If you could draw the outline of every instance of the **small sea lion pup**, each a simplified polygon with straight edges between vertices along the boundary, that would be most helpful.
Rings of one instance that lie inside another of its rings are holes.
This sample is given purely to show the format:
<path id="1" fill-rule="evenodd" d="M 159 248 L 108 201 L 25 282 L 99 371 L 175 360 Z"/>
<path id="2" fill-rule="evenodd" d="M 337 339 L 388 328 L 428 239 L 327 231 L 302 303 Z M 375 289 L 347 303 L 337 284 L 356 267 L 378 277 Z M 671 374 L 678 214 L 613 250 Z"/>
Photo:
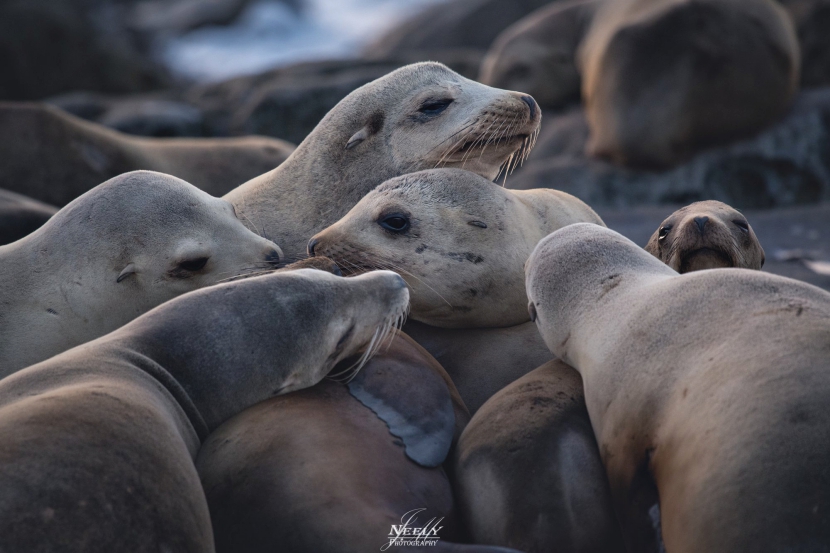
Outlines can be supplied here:
<path id="1" fill-rule="evenodd" d="M 420 63 L 401 68 L 354 91 L 333 108 L 283 165 L 244 184 L 226 195 L 249 225 L 278 242 L 290 260 L 305 257 L 308 239 L 345 215 L 363 196 L 382 182 L 399 175 L 439 166 L 464 167 L 491 180 L 513 167 L 528 154 L 540 126 L 541 111 L 533 98 L 525 94 L 495 89 L 464 78 L 439 63 Z"/>
<path id="2" fill-rule="evenodd" d="M 706 269 L 733 267 L 760 270 L 763 266 L 765 259 L 765 253 L 746 217 L 730 206 L 721 202 L 712 200 L 693 203 L 676 211 L 664 221 L 650 239 L 645 249 L 677 272 L 682 273 Z"/>
<path id="3" fill-rule="evenodd" d="M 456 496 L 460 512 L 475 542 L 513 547 L 529 553 L 608 553 L 624 551 L 619 525 L 615 515 L 605 472 L 586 408 L 580 376 L 575 370 L 555 359 L 529 373 L 498 392 L 481 407 L 464 430 L 455 451 L 453 467 Z"/>
<path id="4" fill-rule="evenodd" d="M 110 332 L 152 308 L 176 296 L 242 273 L 274 268 L 280 259 L 280 249 L 273 243 L 251 232 L 238 220 L 230 204 L 170 175 L 143 171 L 123 174 L 102 184 L 69 204 L 31 235 L 0 249 L 0 377 Z"/>
<path id="5" fill-rule="evenodd" d="M 792 21 L 784 9 L 773 0 L 615 0 L 602 3 L 580 51 L 583 99 L 591 132 L 588 153 L 625 165 L 665 167 L 680 163 L 702 149 L 756 133 L 784 114 L 798 88 L 800 62 L 799 47 Z"/>
<path id="6" fill-rule="evenodd" d="M 206 435 L 240 411 L 268 398 L 317 384 L 338 362 L 365 348 L 382 328 L 389 328 L 404 312 L 409 297 L 405 284 L 396 274 L 384 271 L 346 280 L 314 269 L 244 279 L 196 291 L 164 304 L 111 334 L 0 380 L 0 439 L 4 445 L 0 458 L 0 533 L 5 551 L 169 552 L 174 553 L 215 551 L 208 508 L 193 460 Z"/>
<path id="7" fill-rule="evenodd" d="M 43 104 L 0 102 L 0 127 L 5 131 L 0 143 L 0 159 L 4 160 L 0 177 L 0 187 L 61 207 L 108 179 L 133 170 L 152 170 L 174 175 L 215 196 L 220 196 L 249 179 L 280 164 L 293 150 L 293 145 L 277 139 L 257 136 L 224 138 L 150 138 L 127 135 L 71 115 L 55 107 Z"/>
<path id="8" fill-rule="evenodd" d="M 479 81 L 490 86 L 523 91 L 533 96 L 543 109 L 555 109 L 578 103 L 580 99 L 581 81 L 577 61 L 579 47 L 589 27 L 600 0 L 577 0 L 554 3 L 539 9 L 509 27 L 499 35 L 482 62 Z"/>
<path id="9" fill-rule="evenodd" d="M 566 193 L 552 189 L 508 190 L 470 172 L 457 169 L 435 169 L 409 174 L 389 180 L 369 193 L 342 219 L 312 238 L 308 245 L 309 254 L 330 257 L 345 271 L 355 273 L 382 267 L 399 271 L 411 289 L 411 319 L 434 326 L 452 328 L 513 326 L 529 321 L 523 271 L 524 264 L 538 241 L 556 229 L 578 222 L 603 223 L 599 216 L 582 201 Z"/>
<path id="10" fill-rule="evenodd" d="M 403 334 L 397 334 L 346 384 L 330 379 L 311 388 L 264 401 L 235 416 L 212 433 L 198 454 L 197 465 L 210 509 L 218 552 L 362 553 L 369 551 L 422 551 L 426 549 L 445 553 L 508 552 L 504 549 L 455 544 L 461 535 L 450 485 L 441 464 L 470 417 L 447 375 L 429 354 Z M 408 546 L 414 539 L 411 533 L 395 540 L 394 527 L 410 521 L 409 527 L 436 529 L 435 533 L 426 532 L 423 537 L 437 541 Z M 354 360 L 346 360 L 334 371 L 348 370 Z"/>
<path id="11" fill-rule="evenodd" d="M 830 294 L 806 283 L 756 271 L 729 269 L 696 272 L 680 275 L 621 235 L 595 225 L 578 224 L 556 231 L 539 244 L 527 264 L 528 305 L 551 352 L 581 373 L 590 417 L 608 475 L 613 499 L 630 551 L 647 551 L 655 538 L 651 517 L 658 499 L 665 549 L 674 553 L 822 551 L 830 539 L 830 475 L 830 412 Z"/>

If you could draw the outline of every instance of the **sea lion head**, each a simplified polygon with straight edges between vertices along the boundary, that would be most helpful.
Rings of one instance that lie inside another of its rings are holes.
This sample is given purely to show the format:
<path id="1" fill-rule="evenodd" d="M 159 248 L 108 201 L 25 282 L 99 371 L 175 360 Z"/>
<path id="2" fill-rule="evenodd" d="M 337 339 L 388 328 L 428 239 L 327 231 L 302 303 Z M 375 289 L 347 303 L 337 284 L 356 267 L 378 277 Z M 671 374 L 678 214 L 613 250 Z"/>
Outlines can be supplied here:
<path id="1" fill-rule="evenodd" d="M 410 288 L 412 319 L 438 327 L 494 327 L 515 325 L 528 321 L 523 265 L 538 240 L 561 225 L 586 219 L 580 209 L 582 202 L 564 193 L 549 190 L 514 192 L 503 188 L 473 173 L 456 169 L 436 169 L 409 174 L 389 180 L 368 194 L 338 222 L 314 236 L 309 243 L 309 254 L 326 256 L 334 260 L 346 274 L 381 268 L 399 272 Z"/>
<path id="2" fill-rule="evenodd" d="M 765 253 L 747 219 L 739 212 L 730 206 L 718 201 L 701 201 L 689 205 L 678 210 L 668 217 L 653 234 L 645 248 L 650 253 L 680 273 L 717 268 L 743 268 L 761 270 L 765 260 Z"/>
<path id="3" fill-rule="evenodd" d="M 152 310 L 98 342 L 124 343 L 165 367 L 181 383 L 210 430 L 248 406 L 271 397 L 312 386 L 327 376 L 349 377 L 359 370 L 401 323 L 408 305 L 408 291 L 402 279 L 391 271 L 377 271 L 347 279 L 316 269 L 298 269 L 284 272 L 280 271 L 212 286 L 183 295 Z M 344 368 L 341 375 L 330 375 L 330 371 L 341 361 L 360 352 L 361 356 Z"/>
<path id="4" fill-rule="evenodd" d="M 529 312 L 550 351 L 566 363 L 573 364 L 568 355 L 568 345 L 573 342 L 571 334 L 578 320 L 597 303 L 613 298 L 631 282 L 644 278 L 660 279 L 677 275 L 674 271 L 628 239 L 614 231 L 594 224 L 577 223 L 553 232 L 538 243 L 525 265 L 526 285 Z"/>
<path id="5" fill-rule="evenodd" d="M 380 174 L 384 180 L 398 175 L 436 167 L 462 167 L 493 181 L 503 167 L 512 167 L 528 154 L 541 123 L 541 111 L 535 100 L 527 94 L 496 89 L 465 78 L 439 63 L 427 62 L 403 67 L 354 91 L 329 112 L 298 150 L 300 156 L 307 150 L 320 152 L 320 141 L 325 141 L 322 149 L 332 153 L 328 162 L 336 165 L 339 174 Z"/>
<path id="6" fill-rule="evenodd" d="M 238 275 L 273 270 L 281 260 L 282 252 L 276 244 L 248 230 L 237 217 L 231 204 L 208 194 L 173 176 L 147 171 L 134 171 L 111 179 L 78 198 L 63 209 L 31 237 L 43 258 L 43 272 L 73 283 L 68 293 L 74 310 L 80 310 L 94 327 L 93 321 L 112 320 L 107 331 L 176 296 Z"/>

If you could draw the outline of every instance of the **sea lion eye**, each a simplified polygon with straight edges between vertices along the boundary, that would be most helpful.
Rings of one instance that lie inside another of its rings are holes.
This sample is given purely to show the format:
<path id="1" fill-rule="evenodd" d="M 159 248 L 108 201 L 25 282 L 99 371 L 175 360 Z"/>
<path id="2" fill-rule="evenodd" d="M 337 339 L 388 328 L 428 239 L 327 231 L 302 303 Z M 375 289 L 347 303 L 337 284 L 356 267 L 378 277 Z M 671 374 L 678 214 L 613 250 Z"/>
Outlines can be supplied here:
<path id="1" fill-rule="evenodd" d="M 177 264 L 175 268 L 171 272 L 171 276 L 178 278 L 187 278 L 193 273 L 200 271 L 205 267 L 209 259 L 208 257 L 197 257 L 199 258 L 188 259 Z"/>
<path id="2" fill-rule="evenodd" d="M 659 230 L 658 236 L 659 240 L 662 240 L 666 238 L 672 229 L 672 225 L 666 225 L 662 227 Z"/>
<path id="3" fill-rule="evenodd" d="M 402 233 L 408 230 L 410 226 L 410 221 L 407 215 L 398 213 L 394 213 L 385 216 L 378 221 L 378 224 L 383 228 L 394 233 Z"/>
<path id="4" fill-rule="evenodd" d="M 437 115 L 441 113 L 446 110 L 449 105 L 455 100 L 452 99 L 444 99 L 440 100 L 429 100 L 422 105 L 419 109 L 420 112 L 427 115 Z"/>
<path id="5" fill-rule="evenodd" d="M 749 228 L 748 224 L 746 221 L 740 220 L 734 220 L 733 223 L 734 224 L 738 227 L 744 232 L 748 232 Z"/>

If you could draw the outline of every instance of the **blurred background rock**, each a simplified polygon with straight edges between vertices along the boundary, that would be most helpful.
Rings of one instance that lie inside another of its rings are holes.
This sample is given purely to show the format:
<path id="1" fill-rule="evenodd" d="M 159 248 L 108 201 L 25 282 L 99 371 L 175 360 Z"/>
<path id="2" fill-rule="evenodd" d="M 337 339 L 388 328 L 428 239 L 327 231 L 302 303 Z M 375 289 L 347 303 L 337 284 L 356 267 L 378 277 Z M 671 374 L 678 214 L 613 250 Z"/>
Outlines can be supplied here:
<path id="1" fill-rule="evenodd" d="M 525 165 L 506 177 L 506 187 L 553 187 L 573 193 L 612 218 L 636 205 L 645 228 L 656 225 L 674 206 L 701 199 L 717 199 L 750 210 L 810 205 L 810 224 L 819 224 L 830 196 L 830 0 L 778 0 L 797 35 L 800 52 L 798 89 L 781 114 L 772 114 L 762 128 L 722 141 L 700 144 L 685 158 L 661 167 L 640 167 L 587 155 L 592 132 L 582 99 L 585 95 L 578 55 L 597 6 L 606 0 L 0 0 L 0 101 L 44 101 L 74 115 L 124 133 L 149 137 L 226 137 L 257 134 L 299 143 L 336 103 L 354 89 L 405 64 L 425 60 L 441 61 L 468 78 L 533 94 L 544 109 L 542 135 Z M 807 259 L 830 255 L 817 245 L 826 242 L 830 228 L 790 232 L 797 211 L 780 210 L 782 225 L 768 240 L 789 236 L 793 240 L 774 246 L 767 259 L 793 261 L 797 244 Z M 0 189 L 4 187 L 3 145 L 0 141 Z"/>

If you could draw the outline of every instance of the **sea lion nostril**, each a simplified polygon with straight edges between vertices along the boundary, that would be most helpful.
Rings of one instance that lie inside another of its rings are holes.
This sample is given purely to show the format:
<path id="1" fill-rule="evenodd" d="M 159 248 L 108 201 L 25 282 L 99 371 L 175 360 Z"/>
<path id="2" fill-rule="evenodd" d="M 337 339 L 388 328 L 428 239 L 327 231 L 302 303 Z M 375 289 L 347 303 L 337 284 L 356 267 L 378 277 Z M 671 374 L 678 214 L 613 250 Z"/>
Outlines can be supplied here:
<path id="1" fill-rule="evenodd" d="M 271 250 L 265 257 L 265 261 L 270 264 L 278 264 L 280 261 L 280 253 L 276 250 Z"/>
<path id="2" fill-rule="evenodd" d="M 314 256 L 315 254 L 315 248 L 319 241 L 317 238 L 312 238 L 308 243 L 307 248 L 307 252 L 309 256 Z"/>
<path id="3" fill-rule="evenodd" d="M 695 217 L 694 220 L 698 228 L 700 233 L 703 234 L 705 226 L 709 219 L 709 217 L 705 216 L 701 217 Z"/>
<path id="4" fill-rule="evenodd" d="M 522 101 L 528 105 L 530 113 L 530 117 L 531 119 L 535 117 L 537 106 L 535 99 L 532 96 L 526 95 L 522 97 Z"/>

